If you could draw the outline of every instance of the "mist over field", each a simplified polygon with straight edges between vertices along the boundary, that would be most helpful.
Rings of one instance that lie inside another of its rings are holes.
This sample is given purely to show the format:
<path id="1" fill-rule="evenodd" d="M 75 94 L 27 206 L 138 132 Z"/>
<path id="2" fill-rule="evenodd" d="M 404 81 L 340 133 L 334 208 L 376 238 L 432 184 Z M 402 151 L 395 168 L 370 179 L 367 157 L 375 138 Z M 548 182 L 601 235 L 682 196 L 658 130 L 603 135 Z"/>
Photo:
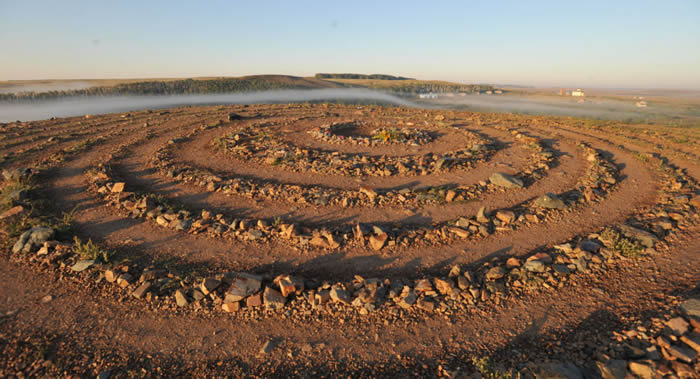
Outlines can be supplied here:
<path id="1" fill-rule="evenodd" d="M 332 101 L 371 104 L 377 104 L 424 108 L 437 108 L 474 111 L 563 116 L 610 120 L 639 121 L 680 116 L 696 119 L 700 114 L 700 108 L 693 103 L 682 108 L 674 108 L 652 101 L 648 108 L 638 108 L 629 96 L 627 100 L 599 97 L 589 97 L 582 101 L 572 97 L 546 96 L 514 93 L 499 95 L 482 95 L 448 96 L 442 95 L 434 99 L 419 99 L 414 96 L 396 95 L 382 91 L 363 88 L 326 88 L 322 89 L 290 89 L 218 94 L 186 95 L 128 95 L 100 96 L 68 96 L 47 100 L 30 100 L 0 101 L 0 122 L 41 120 L 53 117 L 64 117 L 167 108 L 192 105 L 249 104 Z"/>
<path id="2" fill-rule="evenodd" d="M 641 117 L 645 111 L 639 109 L 632 103 L 626 103 L 609 100 L 604 101 L 598 100 L 578 103 L 570 97 L 562 99 L 555 97 L 543 98 L 510 96 L 506 95 L 496 96 L 474 95 L 465 95 L 467 96 L 446 97 L 431 101 L 433 105 L 452 107 L 465 107 L 470 110 L 532 114 L 580 117 L 587 118 L 622 119 Z"/>
<path id="3" fill-rule="evenodd" d="M 18 120 L 27 121 L 47 119 L 53 117 L 67 117 L 88 114 L 97 114 L 166 108 L 191 105 L 278 103 L 314 101 L 336 101 L 371 102 L 413 107 L 418 106 L 416 103 L 385 93 L 364 89 L 315 89 L 311 90 L 285 90 L 248 93 L 240 93 L 205 95 L 149 96 L 70 97 L 53 100 L 39 101 L 0 102 L 0 122 L 6 122 Z"/>

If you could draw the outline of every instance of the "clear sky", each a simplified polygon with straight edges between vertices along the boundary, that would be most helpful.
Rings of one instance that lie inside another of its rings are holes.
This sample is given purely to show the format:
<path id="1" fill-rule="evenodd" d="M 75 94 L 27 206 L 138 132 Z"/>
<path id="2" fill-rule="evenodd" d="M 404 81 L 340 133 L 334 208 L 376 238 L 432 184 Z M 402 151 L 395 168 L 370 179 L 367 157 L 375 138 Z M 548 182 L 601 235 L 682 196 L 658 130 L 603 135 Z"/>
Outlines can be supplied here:
<path id="1" fill-rule="evenodd" d="M 129 1 L 70 1 L 0 0 L 0 80 L 29 79 L 121 78 L 227 76 L 274 73 L 306 76 L 319 72 L 387 73 L 424 79 L 440 79 L 471 83 L 517 84 L 543 86 L 700 89 L 700 1 L 619 1 L 424 1 L 212 1 Z"/>

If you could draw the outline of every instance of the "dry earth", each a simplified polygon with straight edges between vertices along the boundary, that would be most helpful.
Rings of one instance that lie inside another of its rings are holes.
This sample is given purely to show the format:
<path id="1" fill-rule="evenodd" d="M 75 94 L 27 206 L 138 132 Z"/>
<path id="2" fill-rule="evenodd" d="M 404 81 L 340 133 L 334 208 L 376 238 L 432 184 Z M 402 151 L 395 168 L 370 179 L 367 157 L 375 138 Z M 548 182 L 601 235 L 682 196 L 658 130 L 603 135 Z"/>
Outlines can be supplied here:
<path id="1" fill-rule="evenodd" d="M 0 262 L 0 376 L 255 376 L 296 376 L 609 377 L 695 377 L 698 369 L 698 305 L 691 300 L 700 296 L 700 205 L 698 153 L 696 135 L 639 133 L 633 127 L 594 127 L 574 119 L 365 106 L 291 104 L 279 105 L 194 107 L 0 125 L 0 162 L 4 175 L 2 203 L 3 253 Z"/>

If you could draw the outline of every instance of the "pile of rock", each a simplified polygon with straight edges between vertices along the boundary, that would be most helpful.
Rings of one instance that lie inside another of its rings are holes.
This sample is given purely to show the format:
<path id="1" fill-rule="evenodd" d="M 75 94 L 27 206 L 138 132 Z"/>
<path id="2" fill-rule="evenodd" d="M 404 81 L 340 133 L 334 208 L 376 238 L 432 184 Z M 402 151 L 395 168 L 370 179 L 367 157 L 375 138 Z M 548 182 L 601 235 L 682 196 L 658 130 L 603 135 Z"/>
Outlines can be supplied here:
<path id="1" fill-rule="evenodd" d="M 53 231 L 34 230 L 18 239 L 16 255 L 30 257 L 29 259 L 74 275 L 99 274 L 98 281 L 111 283 L 125 291 L 132 297 L 152 301 L 160 300 L 182 307 L 221 309 L 227 312 L 237 312 L 243 309 L 280 309 L 291 303 L 306 303 L 312 310 L 330 305 L 353 308 L 362 315 L 384 307 L 393 307 L 433 312 L 455 311 L 487 301 L 500 303 L 503 299 L 541 288 L 556 288 L 566 284 L 570 275 L 603 269 L 609 264 L 624 257 L 596 235 L 576 239 L 547 251 L 534 253 L 528 257 L 501 259 L 470 267 L 454 266 L 445 277 L 427 277 L 411 280 L 354 277 L 350 282 L 320 282 L 291 275 L 268 276 L 248 273 L 224 273 L 203 278 L 195 282 L 183 280 L 181 276 L 161 268 L 151 267 L 140 270 L 134 265 L 111 265 L 80 257 L 71 251 L 73 246 L 50 240 Z M 383 230 L 373 230 L 368 233 L 375 238 L 384 234 Z M 26 242 L 38 233 L 42 234 L 41 241 Z"/>
<path id="2" fill-rule="evenodd" d="M 700 298 L 691 298 L 682 302 L 679 307 L 664 316 L 642 320 L 632 329 L 614 333 L 613 341 L 601 348 L 596 348 L 596 352 L 589 357 L 585 363 L 577 365 L 570 361 L 553 361 L 532 365 L 524 370 L 538 377 L 563 377 L 582 378 L 586 377 L 623 378 L 631 377 L 647 379 L 658 378 L 697 378 L 700 371 Z"/>
<path id="3" fill-rule="evenodd" d="M 434 141 L 434 135 L 424 130 L 412 128 L 383 127 L 372 130 L 370 136 L 353 135 L 347 136 L 337 134 L 344 131 L 353 130 L 364 126 L 364 124 L 358 121 L 346 121 L 344 122 L 336 122 L 331 124 L 323 125 L 310 131 L 309 134 L 315 138 L 327 143 L 338 144 L 350 143 L 351 144 L 373 146 L 383 144 L 399 144 L 411 146 L 418 146 Z"/>

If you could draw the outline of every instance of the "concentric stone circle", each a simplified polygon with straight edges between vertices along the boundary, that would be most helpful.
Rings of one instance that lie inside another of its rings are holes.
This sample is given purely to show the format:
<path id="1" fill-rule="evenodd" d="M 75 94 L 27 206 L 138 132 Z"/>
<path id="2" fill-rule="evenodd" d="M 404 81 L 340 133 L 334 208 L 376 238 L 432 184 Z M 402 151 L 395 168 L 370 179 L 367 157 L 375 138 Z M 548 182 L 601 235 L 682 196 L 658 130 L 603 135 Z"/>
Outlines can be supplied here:
<path id="1" fill-rule="evenodd" d="M 140 112 L 2 126 L 3 164 L 9 177 L 33 178 L 45 191 L 35 201 L 56 204 L 44 217 L 53 220 L 74 208 L 79 230 L 72 232 L 83 243 L 90 238 L 115 255 L 87 257 L 76 253 L 78 242 L 57 231 L 28 229 L 14 242 L 16 259 L 39 265 L 68 277 L 99 279 L 100 286 L 177 314 L 206 310 L 236 318 L 269 317 L 282 309 L 300 321 L 329 310 L 357 317 L 407 319 L 439 314 L 466 314 L 483 307 L 492 309 L 602 274 L 637 257 L 652 257 L 672 245 L 676 236 L 697 226 L 699 201 L 697 183 L 694 177 L 659 153 L 651 154 L 621 146 L 604 135 L 558 121 L 527 117 L 363 106 L 317 105 L 287 105 L 180 108 L 161 112 Z M 432 138 L 420 142 L 358 143 L 313 136 L 319 128 L 350 124 L 385 125 Z"/>

